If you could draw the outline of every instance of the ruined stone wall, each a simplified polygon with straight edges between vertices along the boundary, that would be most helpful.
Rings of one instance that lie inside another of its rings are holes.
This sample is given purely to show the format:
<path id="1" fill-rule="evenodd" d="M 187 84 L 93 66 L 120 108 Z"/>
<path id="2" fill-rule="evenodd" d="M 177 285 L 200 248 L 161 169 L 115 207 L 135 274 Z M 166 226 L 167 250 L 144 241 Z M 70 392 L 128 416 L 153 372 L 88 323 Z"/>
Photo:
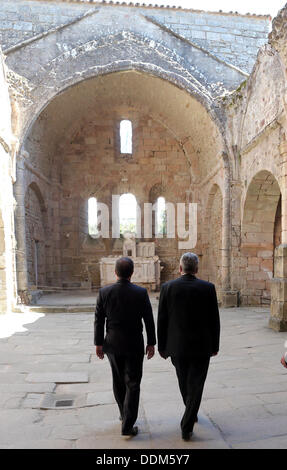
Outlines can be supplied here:
<path id="1" fill-rule="evenodd" d="M 14 251 L 15 247 L 14 240 L 14 223 L 13 219 L 14 205 L 12 186 L 12 164 L 11 160 L 12 144 L 11 113 L 11 107 L 6 80 L 6 69 L 0 47 L 0 101 L 1 105 L 0 122 L 0 184 L 1 188 L 0 195 L 0 313 L 4 313 L 10 311 L 15 300 L 16 292 L 15 274 Z"/>
<path id="2" fill-rule="evenodd" d="M 28 134 L 31 124 L 54 97 L 66 89 L 84 80 L 114 72 L 134 70 L 160 77 L 187 91 L 191 95 L 197 97 L 199 103 L 203 104 L 217 121 L 221 119 L 220 112 L 213 98 L 239 85 L 246 74 L 227 64 L 196 46 L 178 37 L 168 29 L 163 28 L 151 21 L 136 8 L 129 15 L 126 7 L 115 7 L 101 6 L 101 8 L 93 7 L 81 20 L 70 23 L 47 34 L 39 35 L 6 51 L 8 65 L 10 69 L 9 80 L 16 96 L 20 115 L 18 136 L 21 144 Z M 34 141 L 34 148 L 40 145 L 38 141 Z"/>
<path id="3" fill-rule="evenodd" d="M 88 237 L 88 226 L 87 201 L 90 196 L 95 195 L 99 201 L 110 205 L 112 195 L 133 192 L 141 206 L 144 202 L 155 202 L 156 198 L 162 196 L 170 203 L 200 202 L 208 189 L 196 190 L 198 183 L 207 178 L 208 186 L 219 172 L 222 179 L 222 144 L 219 130 L 204 107 L 193 98 L 167 81 L 138 72 L 130 71 L 87 80 L 56 96 L 42 112 L 31 128 L 26 140 L 23 154 L 25 171 L 25 195 L 33 187 L 45 210 L 40 213 L 39 204 L 29 204 L 33 209 L 26 208 L 26 235 L 25 242 L 27 255 L 30 289 L 35 283 L 35 237 L 29 227 L 38 227 L 41 217 L 45 216 L 45 226 L 46 286 L 82 286 L 87 280 L 95 286 L 99 286 L 99 258 L 110 254 L 121 255 L 123 242 L 106 240 L 96 241 Z M 157 253 L 163 262 L 162 281 L 178 276 L 179 251 L 176 240 L 157 240 Z M 131 119 L 133 126 L 133 158 L 119 157 L 119 123 L 122 118 Z M 200 254 L 200 230 L 196 250 Z M 199 209 L 199 224 L 202 213 Z"/>
<path id="4" fill-rule="evenodd" d="M 228 117 L 228 126 L 227 135 L 232 143 L 232 151 L 234 157 L 232 193 L 232 289 L 240 291 L 240 302 L 245 305 L 259 305 L 271 303 L 271 281 L 274 275 L 274 249 L 280 242 L 280 218 L 278 214 L 281 210 L 280 204 L 282 169 L 281 163 L 280 146 L 283 136 L 281 121 L 284 115 L 284 104 L 285 82 L 279 54 L 269 45 L 261 50 L 252 74 L 248 80 L 231 96 L 226 106 Z"/>
<path id="5" fill-rule="evenodd" d="M 262 16 L 245 16 L 236 14 L 216 13 L 168 8 L 150 7 L 135 7 L 120 5 L 110 5 L 94 2 L 68 2 L 25 0 L 2 0 L 0 16 L 0 41 L 3 45 L 3 49 L 7 49 L 30 38 L 49 30 L 74 21 L 95 7 L 109 14 L 98 23 L 99 29 L 104 26 L 106 30 L 112 30 L 119 20 L 117 12 L 121 10 L 132 19 L 132 15 L 136 12 L 157 23 L 159 27 L 167 28 L 174 34 L 194 43 L 210 52 L 220 59 L 226 62 L 238 67 L 247 72 L 251 72 L 258 50 L 267 40 L 270 24 L 270 18 Z M 97 25 L 97 16 L 93 20 Z"/>
<path id="6" fill-rule="evenodd" d="M 19 194 L 26 196 L 26 242 L 22 240 L 19 252 L 26 249 L 30 287 L 35 283 L 35 254 L 37 248 L 38 272 L 41 283 L 49 285 L 80 285 L 88 280 L 99 286 L 98 259 L 105 254 L 121 254 L 121 241 L 109 240 L 96 241 L 87 236 L 87 199 L 94 194 L 100 201 L 110 203 L 111 194 L 132 192 L 141 204 L 158 194 L 173 202 L 199 202 L 199 242 L 197 248 L 202 260 L 201 276 L 214 282 L 219 287 L 228 269 L 229 231 L 229 203 L 231 212 L 231 288 L 241 292 L 241 302 L 259 304 L 270 297 L 268 280 L 272 274 L 273 250 L 280 233 L 278 201 L 266 229 L 263 220 L 247 233 L 243 250 L 243 226 L 246 221 L 246 201 L 258 173 L 264 170 L 280 183 L 280 159 L 278 147 L 282 140 L 280 120 L 285 83 L 277 53 L 269 45 L 260 53 L 251 77 L 244 83 L 245 74 L 230 67 L 229 63 L 251 72 L 259 46 L 267 39 L 269 19 L 265 17 L 218 14 L 163 8 L 134 7 L 87 2 L 21 0 L 13 1 L 3 0 L 0 15 L 0 30 L 7 55 L 10 89 L 17 103 L 20 118 L 17 134 L 21 144 L 19 172 L 24 179 Z M 112 88 L 124 94 L 122 100 L 134 124 L 134 158 L 119 159 L 117 135 L 121 113 L 109 107 L 115 100 L 102 82 L 103 102 L 96 98 L 94 104 L 97 114 L 91 114 L 92 102 L 84 93 L 93 89 L 75 87 L 74 93 L 66 92 L 81 81 L 86 82 L 100 75 L 109 77 L 129 70 L 163 79 L 156 92 L 149 92 L 148 80 L 139 82 L 136 89 Z M 176 241 L 162 240 L 157 242 L 157 251 L 164 264 L 162 281 L 177 276 L 179 252 Z M 250 253 L 245 252 L 246 242 L 260 232 L 268 238 L 264 246 L 258 238 Z M 61 107 L 57 108 L 55 96 L 65 96 Z M 70 132 L 69 125 L 76 119 L 78 127 Z M 258 252 L 269 252 L 269 258 L 260 257 Z M 273 222 L 272 250 L 269 242 Z M 168 90 L 167 83 L 176 85 L 173 90 Z M 236 86 L 238 91 L 227 96 Z M 226 92 L 226 99 L 217 98 Z M 24 260 L 20 272 L 25 271 Z"/>
<path id="7" fill-rule="evenodd" d="M 220 13 L 190 12 L 176 12 L 178 13 L 169 12 L 162 14 L 152 14 L 153 17 L 164 22 L 169 27 L 174 31 L 190 41 L 194 42 L 226 62 L 238 67 L 243 70 L 250 73 L 254 64 L 259 48 L 266 43 L 266 39 L 269 31 L 270 21 L 267 17 L 252 17 Z"/>

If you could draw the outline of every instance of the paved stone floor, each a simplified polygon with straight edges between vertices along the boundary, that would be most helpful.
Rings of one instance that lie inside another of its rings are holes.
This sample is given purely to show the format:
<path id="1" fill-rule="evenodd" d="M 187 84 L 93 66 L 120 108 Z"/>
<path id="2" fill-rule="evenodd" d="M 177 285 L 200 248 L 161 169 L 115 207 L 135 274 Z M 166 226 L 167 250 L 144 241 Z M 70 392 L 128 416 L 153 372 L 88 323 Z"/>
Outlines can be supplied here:
<path id="1" fill-rule="evenodd" d="M 7 337 L 0 339 L 0 448 L 20 448 L 161 449 L 287 448 L 287 372 L 280 363 L 287 334 L 275 333 L 267 327 L 269 313 L 268 309 L 253 308 L 221 309 L 222 336 L 220 355 L 212 359 L 199 416 L 192 441 L 188 443 L 181 441 L 179 423 L 183 410 L 174 370 L 170 360 L 164 361 L 158 355 L 150 361 L 145 360 L 138 425 L 140 429 L 139 435 L 132 439 L 121 437 L 118 413 L 111 390 L 111 375 L 107 359 L 101 361 L 96 358 L 93 343 L 93 313 L 73 313 L 29 314 L 25 328 Z M 152 301 L 156 313 L 157 301 L 154 295 Z"/>

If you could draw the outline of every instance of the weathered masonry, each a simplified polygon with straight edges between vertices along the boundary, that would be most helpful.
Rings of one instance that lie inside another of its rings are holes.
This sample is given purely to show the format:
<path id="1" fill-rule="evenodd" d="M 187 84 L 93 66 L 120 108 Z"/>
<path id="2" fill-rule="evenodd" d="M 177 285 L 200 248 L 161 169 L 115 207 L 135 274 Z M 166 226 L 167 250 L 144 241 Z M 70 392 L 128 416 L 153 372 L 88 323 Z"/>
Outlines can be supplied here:
<path id="1" fill-rule="evenodd" d="M 270 326 L 278 330 L 287 330 L 287 197 L 286 164 L 287 160 L 285 91 L 286 85 L 286 9 L 281 10 L 273 22 L 272 33 L 270 17 L 206 12 L 176 8 L 93 1 L 5 0 L 1 3 L 0 22 L 1 61 L 0 74 L 0 147 L 1 181 L 0 270 L 1 292 L 0 305 L 3 312 L 31 302 L 35 293 L 48 288 L 99 287 L 99 261 L 103 256 L 122 254 L 122 239 L 91 237 L 88 225 L 88 202 L 92 197 L 111 208 L 112 195 L 132 193 L 141 209 L 146 202 L 155 203 L 160 197 L 170 202 L 196 202 L 198 206 L 198 241 L 194 251 L 200 256 L 200 276 L 216 284 L 222 306 L 271 304 Z M 178 238 L 156 238 L 156 251 L 162 263 L 162 282 L 177 276 L 179 258 L 183 251 L 178 248 Z M 122 154 L 120 147 L 120 124 L 123 119 L 132 122 L 132 153 Z"/>

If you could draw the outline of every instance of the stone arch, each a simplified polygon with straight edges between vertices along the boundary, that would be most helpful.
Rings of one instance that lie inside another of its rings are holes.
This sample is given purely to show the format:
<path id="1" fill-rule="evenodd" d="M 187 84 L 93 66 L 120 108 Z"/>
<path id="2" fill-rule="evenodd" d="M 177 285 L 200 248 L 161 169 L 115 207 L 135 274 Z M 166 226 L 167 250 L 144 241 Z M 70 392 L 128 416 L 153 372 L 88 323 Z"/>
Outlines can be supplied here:
<path id="1" fill-rule="evenodd" d="M 243 283 L 241 294 L 241 300 L 243 304 L 252 305 L 256 305 L 269 304 L 271 300 L 270 287 L 270 283 L 274 273 L 274 250 L 281 242 L 281 193 L 279 185 L 274 175 L 269 170 L 262 170 L 253 177 L 248 187 L 245 199 L 243 213 L 241 232 L 241 254 L 243 258 L 242 265 L 243 265 L 241 278 Z"/>
<path id="2" fill-rule="evenodd" d="M 31 188 L 29 189 L 33 190 L 37 197 L 40 205 L 41 212 L 43 213 L 43 218 L 44 224 L 45 226 L 46 225 L 46 219 L 44 215 L 46 212 L 46 206 L 44 198 L 40 189 L 37 183 L 36 182 L 32 182 L 31 184 L 30 182 L 28 189 Z M 45 229 L 46 227 L 44 226 L 44 227 Z"/>
<path id="3" fill-rule="evenodd" d="M 277 248 L 282 242 L 282 196 L 280 193 L 280 196 L 277 207 L 275 216 L 274 227 L 274 248 Z"/>
<path id="4" fill-rule="evenodd" d="M 73 87 L 96 78 L 100 78 L 118 73 L 131 72 L 139 73 L 154 78 L 159 78 L 182 91 L 202 105 L 216 129 L 220 140 L 222 160 L 224 171 L 230 173 L 233 163 L 229 160 L 234 157 L 228 150 L 224 125 L 222 118 L 222 113 L 219 112 L 218 107 L 214 106 L 214 101 L 209 94 L 197 87 L 190 86 L 184 79 L 183 81 L 175 78 L 174 74 L 165 73 L 163 69 L 158 70 L 153 63 L 142 64 L 137 62 L 132 62 L 130 66 L 127 66 L 126 62 L 116 61 L 112 67 L 100 67 L 100 69 L 91 73 L 91 67 L 88 71 L 87 77 L 84 72 L 76 75 L 73 79 L 73 83 L 68 84 L 66 79 L 61 89 L 54 83 L 48 91 L 50 95 L 44 100 L 45 96 L 40 86 L 40 95 L 35 97 L 35 104 L 31 105 L 28 113 L 25 113 L 25 124 L 19 135 L 19 155 L 26 150 L 25 142 L 31 133 L 34 125 L 39 118 L 44 114 L 46 109 L 55 99 L 69 91 Z M 183 140 L 180 135 L 172 129 L 169 122 L 165 122 L 161 113 L 158 115 L 151 115 L 152 118 L 164 127 L 178 142 L 190 166 L 193 163 L 190 154 L 193 150 L 189 135 L 185 136 Z"/>
<path id="5" fill-rule="evenodd" d="M 165 197 L 166 199 L 166 188 L 163 184 L 159 182 L 160 183 L 156 183 L 150 188 L 149 193 L 148 201 L 146 201 L 152 204 L 152 205 L 156 204 L 157 201 L 159 197 Z M 153 211 L 152 216 L 152 231 L 153 237 L 155 233 L 156 221 L 156 216 L 155 211 Z"/>
<path id="6" fill-rule="evenodd" d="M 214 103 L 212 96 L 214 88 L 214 83 L 210 84 L 201 72 L 188 64 L 184 58 L 173 49 L 168 48 L 163 42 L 158 42 L 131 32 L 122 31 L 116 34 L 105 36 L 74 47 L 41 66 L 33 78 L 37 77 L 37 83 L 34 84 L 33 91 L 29 93 L 31 99 L 29 108 L 20 137 L 20 145 L 24 142 L 33 124 L 50 102 L 58 95 L 64 92 L 69 88 L 86 80 L 116 72 L 133 71 L 150 74 L 168 81 L 177 87 L 186 91 L 203 105 L 211 115 L 223 135 L 224 133 L 224 125 L 221 120 L 220 111 Z M 121 48 L 115 51 L 115 45 L 121 42 Z M 17 58 L 17 52 L 13 57 L 13 63 Z M 71 69 L 78 71 L 71 75 Z M 105 63 L 103 57 L 109 58 Z M 102 52 L 105 47 L 106 53 Z"/>
<path id="7" fill-rule="evenodd" d="M 98 108 L 92 101 L 90 104 L 96 112 L 101 123 L 96 125 L 103 126 L 103 115 L 98 111 L 107 103 L 112 102 L 112 113 L 117 105 L 122 106 L 121 101 L 110 101 L 110 92 L 106 91 L 106 95 L 100 91 L 118 89 L 115 85 L 125 81 L 121 73 L 110 73 L 94 79 L 84 80 L 78 85 L 68 87 L 46 107 L 25 142 L 29 161 L 52 183 L 63 185 L 58 204 L 60 245 L 57 269 L 60 285 L 71 283 L 79 285 L 87 278 L 87 271 L 93 285 L 100 285 L 97 270 L 98 258 L 112 253 L 117 255 L 121 250 L 118 241 L 112 239 L 95 241 L 88 238 L 84 229 L 85 205 L 87 196 L 93 193 L 103 202 L 103 185 L 108 188 L 114 181 L 112 176 L 106 173 L 108 160 L 112 175 L 117 175 L 117 191 L 112 194 L 120 194 L 123 189 L 136 195 L 135 188 L 140 192 L 140 203 L 149 193 L 149 180 L 157 181 L 161 172 L 163 183 L 169 182 L 166 187 L 173 181 L 177 183 L 173 202 L 186 202 L 186 189 L 191 187 L 190 169 L 186 157 L 189 150 L 193 150 L 194 159 L 198 158 L 200 165 L 204 162 L 203 170 L 198 175 L 199 179 L 209 172 L 224 159 L 229 159 L 223 151 L 223 138 L 218 127 L 204 106 L 179 87 L 172 86 L 170 81 L 157 78 L 152 74 L 139 73 L 134 71 L 124 72 L 128 84 L 123 85 L 124 97 L 128 97 L 135 105 L 131 112 L 138 111 L 153 122 L 154 113 L 145 113 L 146 91 L 153 88 L 148 85 L 154 85 L 155 89 L 150 99 L 150 108 L 161 117 L 161 121 L 155 121 L 159 128 L 164 120 L 167 123 L 161 132 L 172 135 L 166 138 L 172 140 L 177 134 L 177 141 L 173 144 L 162 142 L 163 148 L 156 148 L 151 152 L 138 151 L 140 158 L 146 159 L 141 163 L 142 169 L 147 162 L 152 170 L 142 185 L 138 180 L 136 160 L 126 160 L 122 168 L 115 154 L 112 130 L 102 152 L 97 152 L 98 142 L 89 131 L 85 118 L 92 123 L 94 118 L 87 107 L 88 90 L 94 91 Z M 179 253 L 176 239 L 163 239 L 164 243 L 159 242 L 157 247 L 160 258 L 166 261 L 162 273 L 162 281 L 178 275 L 178 265 Z M 176 153 L 170 157 L 170 170 L 163 161 L 160 170 L 154 171 L 152 166 L 168 151 Z M 89 145 L 94 153 L 93 162 L 88 160 L 91 156 L 85 157 L 84 145 Z M 78 134 L 75 130 L 72 140 L 66 131 L 73 125 L 77 118 Z M 209 130 L 208 141 L 199 137 L 201 126 L 206 133 L 206 126 Z M 52 165 L 48 159 L 62 164 L 63 172 Z M 156 96 L 162 88 L 166 94 L 166 101 Z M 64 154 L 63 137 L 67 138 L 65 145 L 71 149 Z M 65 216 L 64 211 L 68 206 L 72 208 L 69 215 Z M 47 169 L 52 167 L 56 168 L 52 177 Z M 131 83 L 137 86 L 130 95 Z M 228 164 L 224 161 L 223 171 L 227 171 Z M 64 107 L 72 102 L 73 109 Z M 100 163 L 107 153 L 109 158 Z M 105 126 L 114 126 L 113 120 Z M 90 191 L 96 182 L 95 191 Z M 72 98 L 78 96 L 76 103 Z M 135 93 L 142 89 L 142 94 Z M 67 171 L 69 166 L 69 174 L 66 178 Z M 146 130 L 150 126 L 145 124 Z"/>
<path id="8" fill-rule="evenodd" d="M 46 271 L 47 267 L 46 252 L 46 233 L 47 227 L 46 214 L 46 210 L 43 197 L 38 185 L 33 181 L 28 187 L 25 196 L 25 219 L 26 241 L 26 248 L 28 279 L 28 285 L 36 287 L 46 285 Z"/>
<path id="9" fill-rule="evenodd" d="M 222 262 L 223 252 L 222 248 L 223 244 L 223 196 L 220 187 L 215 183 L 211 188 L 208 198 L 205 215 L 205 220 L 203 229 L 202 246 L 203 251 L 202 268 L 202 272 L 205 279 L 215 284 L 218 290 L 218 297 L 220 302 L 220 295 L 221 297 L 220 289 L 222 285 Z"/>
<path id="10" fill-rule="evenodd" d="M 163 70 L 158 70 L 152 63 L 140 64 L 137 62 L 131 63 L 129 66 L 124 62 L 119 61 L 114 64 L 114 67 L 103 67 L 92 73 L 90 69 L 87 77 L 83 74 L 78 74 L 74 79 L 74 83 L 70 84 L 65 83 L 62 88 L 56 87 L 57 92 L 50 96 L 46 102 L 42 104 L 42 107 L 37 109 L 33 117 L 25 128 L 23 136 L 20 140 L 23 149 L 37 119 L 42 117 L 40 115 L 45 114 L 46 110 L 53 101 L 70 90 L 76 85 L 93 80 L 98 77 L 103 77 L 112 75 L 123 72 L 134 72 L 154 78 L 161 78 L 165 82 L 175 86 L 175 89 L 185 92 L 187 97 L 195 98 L 205 110 L 214 127 L 218 132 L 217 136 L 220 141 L 220 151 L 222 168 L 226 179 L 229 180 L 231 173 L 231 164 L 230 159 L 232 156 L 227 150 L 226 139 L 222 121 L 220 117 L 217 113 L 219 109 L 213 107 L 213 100 L 201 90 L 196 89 L 192 91 L 185 83 L 178 80 L 171 74 L 165 74 Z M 195 182 L 196 176 L 191 168 L 192 162 L 191 155 L 194 151 L 192 139 L 188 135 L 188 124 L 184 137 L 178 134 L 172 127 L 171 123 L 164 121 L 162 113 L 157 116 L 152 114 L 151 117 L 166 129 L 176 140 L 187 160 L 190 170 L 190 183 Z M 208 152 L 201 151 L 202 156 Z M 43 95 L 40 96 L 38 101 L 41 101 Z M 185 108 L 189 108 L 189 103 Z M 211 150 L 212 145 L 208 146 Z M 48 92 L 51 93 L 51 88 Z"/>
<path id="11" fill-rule="evenodd" d="M 98 205 L 98 215 L 100 214 L 99 203 L 105 203 L 111 212 L 110 190 L 109 186 L 100 182 L 100 178 L 90 174 L 82 175 L 79 179 L 79 184 L 81 184 L 81 177 L 83 180 L 83 189 L 80 194 L 78 210 L 78 219 L 79 241 L 80 246 L 85 252 L 95 248 L 96 246 L 103 256 L 111 250 L 110 241 L 111 240 L 100 237 L 91 237 L 89 233 L 89 219 L 88 202 L 90 198 L 96 198 Z M 90 279 L 94 273 L 90 273 L 90 267 L 87 267 L 88 272 L 87 277 Z M 70 191 L 69 193 L 65 195 L 68 202 L 72 195 Z M 99 278 L 97 278 L 96 285 L 99 285 Z M 69 241 L 67 239 L 67 246 L 69 245 Z M 112 223 L 109 220 L 109 225 Z"/>
<path id="12" fill-rule="evenodd" d="M 166 197 L 166 187 L 161 183 L 156 183 L 150 188 L 149 195 L 149 202 L 153 204 L 154 204 L 159 197 Z"/>
<path id="13" fill-rule="evenodd" d="M 150 188 L 148 195 L 148 202 L 154 206 L 157 202 L 159 198 L 164 198 L 166 206 L 166 222 L 165 233 L 155 239 L 157 221 L 156 220 L 156 211 L 152 210 L 152 230 L 153 238 L 149 241 L 155 241 L 156 245 L 156 251 L 160 258 L 162 268 L 161 277 L 163 282 L 178 276 L 179 259 L 182 252 L 178 253 L 178 239 L 175 227 L 175 238 L 169 238 L 167 231 L 169 224 L 176 226 L 176 202 L 186 202 L 181 199 L 177 200 L 171 193 L 168 185 L 159 181 Z"/>
<path id="14" fill-rule="evenodd" d="M 157 213 L 155 214 L 156 218 L 155 223 L 155 233 L 159 233 L 164 238 L 167 234 L 167 215 L 166 206 L 167 202 L 164 196 L 159 196 L 156 201 L 157 206 Z"/>

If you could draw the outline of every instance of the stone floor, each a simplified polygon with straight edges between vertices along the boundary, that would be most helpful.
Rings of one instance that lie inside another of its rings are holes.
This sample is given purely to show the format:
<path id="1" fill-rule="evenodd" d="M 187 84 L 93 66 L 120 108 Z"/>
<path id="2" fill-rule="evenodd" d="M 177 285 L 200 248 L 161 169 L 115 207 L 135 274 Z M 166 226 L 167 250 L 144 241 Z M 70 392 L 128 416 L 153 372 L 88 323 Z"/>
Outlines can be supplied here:
<path id="1" fill-rule="evenodd" d="M 96 358 L 93 343 L 93 313 L 60 313 L 42 314 L 35 313 L 15 314 L 18 320 L 17 331 L 0 339 L 0 448 L 18 448 L 163 449 L 287 448 L 287 372 L 280 363 L 286 337 L 285 333 L 276 333 L 267 327 L 269 313 L 267 309 L 253 308 L 221 309 L 222 336 L 220 355 L 212 359 L 199 416 L 192 441 L 188 443 L 181 441 L 179 423 L 183 410 L 174 370 L 170 360 L 164 361 L 158 355 L 150 361 L 145 360 L 140 409 L 138 424 L 141 432 L 134 439 L 121 437 L 117 410 L 111 390 L 111 376 L 107 359 L 101 361 Z M 152 301 L 156 317 L 157 299 L 153 294 Z M 24 330 L 20 325 L 20 318 L 27 323 Z M 2 315 L 0 325 L 4 325 L 5 319 Z"/>

